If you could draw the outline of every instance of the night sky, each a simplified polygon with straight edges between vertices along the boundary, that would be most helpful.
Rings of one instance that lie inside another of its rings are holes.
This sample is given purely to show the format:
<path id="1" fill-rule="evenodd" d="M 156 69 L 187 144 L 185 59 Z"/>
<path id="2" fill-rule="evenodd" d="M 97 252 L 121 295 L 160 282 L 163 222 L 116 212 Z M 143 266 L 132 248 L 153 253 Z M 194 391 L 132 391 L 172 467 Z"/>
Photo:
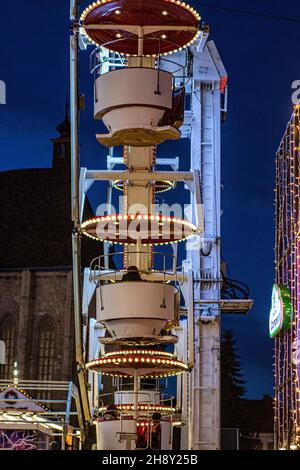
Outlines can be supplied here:
<path id="1" fill-rule="evenodd" d="M 274 156 L 292 109 L 291 96 L 291 82 L 300 79 L 300 24 L 216 9 L 201 5 L 201 1 L 193 1 L 203 18 L 211 27 L 210 39 L 214 39 L 229 76 L 229 90 L 228 119 L 222 129 L 222 183 L 224 187 L 222 198 L 223 215 L 222 219 L 223 255 L 229 266 L 231 277 L 245 282 L 249 285 L 255 305 L 247 317 L 233 316 L 224 318 L 223 325 L 234 330 L 246 380 L 249 398 L 260 398 L 263 393 L 273 394 L 272 353 L 273 342 L 268 339 L 268 318 L 272 285 L 274 280 L 274 209 L 273 205 L 275 168 Z M 68 0 L 15 0 L 11 2 L 1 0 L 0 61 L 0 80 L 5 80 L 7 87 L 7 105 L 0 107 L 0 170 L 51 166 L 52 145 L 49 139 L 57 135 L 55 128 L 63 119 L 65 99 L 69 84 L 69 67 Z M 89 53 L 81 54 L 81 89 L 86 93 L 86 110 L 81 117 L 81 151 L 82 165 L 91 168 L 105 168 L 105 150 L 96 142 L 95 135 L 101 125 L 92 119 L 92 80 L 89 74 Z M 238 0 L 206 0 L 203 4 L 234 8 L 243 8 L 260 13 L 300 19 L 300 0 L 278 0 L 242 2 Z M 177 145 L 164 144 L 159 151 L 160 156 L 181 156 L 181 169 L 188 169 L 188 143 L 182 141 Z M 83 7 L 90 2 L 82 1 Z M 176 196 L 173 192 L 172 199 L 174 203 Z"/>

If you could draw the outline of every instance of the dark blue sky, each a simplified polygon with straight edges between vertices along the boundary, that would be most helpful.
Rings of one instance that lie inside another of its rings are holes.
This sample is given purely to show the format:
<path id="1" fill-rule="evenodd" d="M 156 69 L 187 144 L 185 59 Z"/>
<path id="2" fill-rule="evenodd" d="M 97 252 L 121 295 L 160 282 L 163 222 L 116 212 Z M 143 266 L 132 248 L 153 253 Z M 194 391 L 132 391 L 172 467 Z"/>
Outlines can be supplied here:
<path id="1" fill-rule="evenodd" d="M 211 38 L 215 41 L 229 75 L 229 110 L 227 122 L 223 127 L 222 170 L 222 183 L 224 187 L 222 198 L 223 215 L 222 220 L 223 252 L 233 278 L 244 280 L 249 286 L 256 305 L 247 317 L 224 317 L 223 325 L 234 330 L 247 383 L 249 397 L 259 397 L 264 393 L 272 394 L 273 381 L 272 366 L 272 342 L 268 338 L 268 316 L 271 290 L 274 277 L 274 219 L 273 200 L 274 178 L 274 156 L 292 109 L 291 98 L 291 82 L 300 78 L 300 24 L 229 12 L 202 6 L 200 1 L 192 1 L 205 21 L 211 25 Z M 0 170 L 51 166 L 52 146 L 48 138 L 57 136 L 55 127 L 63 118 L 63 109 L 69 78 L 68 0 L 16 0 L 12 2 L 1 0 L 0 61 L 0 79 L 7 83 L 7 106 L 0 106 Z M 82 114 L 81 123 L 82 165 L 92 168 L 104 167 L 104 151 L 95 141 L 95 134 L 100 125 L 92 120 L 92 83 L 88 70 L 88 53 L 81 56 L 81 81 L 87 100 L 86 111 Z M 238 0 L 205 0 L 206 4 L 245 9 L 273 15 L 300 18 L 300 0 L 278 0 L 242 2 Z M 161 155 L 176 156 L 182 156 L 182 169 L 188 166 L 188 145 L 183 141 L 175 146 L 165 144 L 159 149 Z"/>

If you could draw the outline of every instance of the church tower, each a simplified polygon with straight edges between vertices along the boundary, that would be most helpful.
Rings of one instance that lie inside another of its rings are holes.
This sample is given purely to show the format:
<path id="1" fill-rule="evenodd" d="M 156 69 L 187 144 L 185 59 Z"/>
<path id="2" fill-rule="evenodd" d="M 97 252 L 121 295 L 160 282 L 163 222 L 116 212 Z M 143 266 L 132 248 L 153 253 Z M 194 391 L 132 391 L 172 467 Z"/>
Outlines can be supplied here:
<path id="1" fill-rule="evenodd" d="M 65 106 L 65 116 L 63 121 L 57 126 L 57 130 L 60 135 L 57 137 L 50 140 L 53 142 L 53 155 L 52 166 L 53 168 L 62 169 L 62 167 L 69 169 L 70 165 L 70 143 L 71 145 L 70 136 L 69 106 L 68 97 Z"/>

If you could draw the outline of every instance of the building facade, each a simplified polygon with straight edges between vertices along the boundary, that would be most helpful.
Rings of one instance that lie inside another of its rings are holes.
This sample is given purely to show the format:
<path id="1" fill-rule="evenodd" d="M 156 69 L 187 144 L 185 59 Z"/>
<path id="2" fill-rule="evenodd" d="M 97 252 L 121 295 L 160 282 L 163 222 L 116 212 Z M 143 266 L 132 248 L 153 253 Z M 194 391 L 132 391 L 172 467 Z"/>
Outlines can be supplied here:
<path id="1" fill-rule="evenodd" d="M 0 255 L 0 340 L 4 340 L 6 347 L 6 364 L 0 366 L 0 379 L 13 379 L 14 361 L 18 363 L 19 376 L 20 380 L 71 380 L 74 376 L 74 350 L 72 280 L 72 262 L 71 241 L 72 225 L 70 211 L 70 127 L 67 104 L 66 113 L 64 121 L 57 127 L 60 136 L 53 140 L 53 161 L 52 168 L 7 171 L 0 173 L 1 221 L 1 239 L 3 248 Z M 91 259 L 99 254 L 99 246 L 88 240 L 83 240 L 83 266 L 87 266 Z M 88 202 L 85 208 L 87 216 L 94 215 Z"/>
<path id="2" fill-rule="evenodd" d="M 20 378 L 28 380 L 68 380 L 72 379 L 73 358 L 72 283 L 72 270 L 39 271 L 27 269 L 22 271 L 0 273 L 0 294 L 1 298 L 0 313 L 0 335 L 6 346 L 6 364 L 0 367 L 0 379 L 13 378 L 13 363 L 17 360 Z"/>

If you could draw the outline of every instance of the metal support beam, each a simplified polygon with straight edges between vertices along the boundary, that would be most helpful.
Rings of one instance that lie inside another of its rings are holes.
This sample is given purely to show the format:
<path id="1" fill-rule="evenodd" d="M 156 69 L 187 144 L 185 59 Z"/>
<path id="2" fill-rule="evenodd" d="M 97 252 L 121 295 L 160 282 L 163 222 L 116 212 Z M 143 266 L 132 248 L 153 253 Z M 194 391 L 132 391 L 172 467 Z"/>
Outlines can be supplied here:
<path id="1" fill-rule="evenodd" d="M 195 362 L 195 344 L 194 313 L 194 302 L 193 279 L 193 273 L 191 269 L 188 272 L 188 306 L 187 304 L 188 312 L 187 326 L 188 328 L 188 361 L 189 365 L 193 367 Z M 193 404 L 194 400 L 193 393 L 193 373 L 191 373 L 188 380 L 189 382 L 189 395 L 188 424 L 188 448 L 189 450 L 193 448 L 193 435 L 194 413 L 194 409 Z"/>
<path id="2" fill-rule="evenodd" d="M 139 35 L 140 31 L 140 27 L 136 26 L 123 24 L 124 25 L 114 24 L 91 24 L 83 26 L 87 31 L 92 30 L 120 30 L 128 32 Z M 198 32 L 198 27 L 186 26 L 164 25 L 163 28 L 164 31 L 177 31 Z M 163 30 L 161 25 L 156 26 L 154 25 L 152 26 L 143 26 L 143 36 L 148 34 Z"/>
<path id="3" fill-rule="evenodd" d="M 87 169 L 85 168 L 81 168 L 80 170 L 79 185 L 79 212 L 80 222 L 82 221 L 85 203 L 86 194 L 92 185 L 93 185 L 94 181 L 93 179 L 87 179 L 86 177 Z"/>
<path id="4" fill-rule="evenodd" d="M 174 171 L 178 171 L 179 167 L 179 157 L 174 157 L 176 158 L 157 158 L 155 164 L 155 166 L 170 166 L 173 170 Z M 113 170 L 113 168 L 117 165 L 125 165 L 124 161 L 124 157 L 114 157 L 108 154 L 107 159 L 107 166 L 108 170 Z"/>
<path id="5" fill-rule="evenodd" d="M 88 400 L 86 377 L 84 366 L 83 357 L 82 324 L 81 305 L 81 266 L 80 251 L 81 247 L 79 230 L 80 224 L 79 189 L 80 166 L 79 145 L 79 110 L 78 101 L 79 97 L 78 84 L 78 58 L 79 36 L 78 16 L 79 12 L 79 1 L 71 0 L 70 7 L 72 12 L 71 17 L 73 31 L 70 40 L 70 104 L 71 126 L 71 207 L 71 211 L 73 224 L 72 247 L 73 269 L 74 318 L 75 328 L 75 351 L 78 374 L 78 378 L 83 411 L 86 422 L 91 422 L 91 418 Z"/>
<path id="6" fill-rule="evenodd" d="M 193 172 L 170 172 L 166 171 L 156 172 L 137 172 L 133 173 L 122 171 L 93 170 L 87 170 L 86 174 L 86 178 L 101 181 L 119 180 L 134 181 L 166 181 L 164 180 L 173 181 L 193 181 L 194 177 Z"/>

